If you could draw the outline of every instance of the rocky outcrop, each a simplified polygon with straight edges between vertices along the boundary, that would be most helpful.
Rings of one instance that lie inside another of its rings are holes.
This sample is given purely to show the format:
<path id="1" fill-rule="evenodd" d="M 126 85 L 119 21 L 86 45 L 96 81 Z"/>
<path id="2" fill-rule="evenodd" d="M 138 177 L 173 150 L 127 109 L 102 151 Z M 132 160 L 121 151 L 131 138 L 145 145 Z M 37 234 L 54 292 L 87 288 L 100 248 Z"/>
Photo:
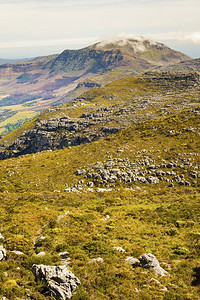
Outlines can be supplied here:
<path id="1" fill-rule="evenodd" d="M 33 264 L 32 269 L 36 279 L 44 280 L 50 292 L 51 297 L 52 297 L 56 300 L 64 300 L 71 299 L 71 298 L 73 294 L 77 289 L 79 284 L 81 284 L 79 279 L 70 271 L 68 269 L 66 266 L 53 266 L 39 265 Z"/>
<path id="2" fill-rule="evenodd" d="M 0 261 L 2 261 L 6 259 L 6 252 L 5 248 L 1 245 L 0 248 Z"/>
<path id="3" fill-rule="evenodd" d="M 157 259 L 153 254 L 149 253 L 147 254 L 145 254 L 139 257 L 139 260 L 143 268 L 148 269 L 152 268 L 156 275 L 164 276 L 167 275 L 168 272 L 163 269 L 160 265 L 158 260 Z"/>
<path id="4" fill-rule="evenodd" d="M 21 155 L 40 152 L 46 150 L 51 150 L 62 149 L 63 147 L 74 146 L 95 141 L 110 134 L 115 133 L 124 128 L 124 125 L 119 124 L 117 127 L 102 127 L 102 125 L 107 123 L 111 120 L 108 114 L 102 113 L 94 113 L 90 114 L 84 114 L 79 118 L 70 118 L 67 116 L 59 118 L 53 118 L 46 121 L 38 119 L 35 124 L 34 129 L 26 131 L 12 144 L 8 146 L 4 145 L 1 145 L 0 150 L 0 159 L 4 159 Z M 98 130 L 94 127 L 99 126 Z"/>
<path id="5" fill-rule="evenodd" d="M 158 160 L 152 157 L 153 152 L 143 149 L 140 151 L 135 152 L 131 150 L 133 157 L 132 161 L 128 157 L 118 158 L 112 158 L 102 161 L 98 161 L 93 164 L 85 165 L 83 169 L 77 169 L 75 173 L 78 177 L 82 176 L 86 180 L 85 185 L 95 187 L 93 186 L 99 187 L 97 191 L 102 192 L 109 188 L 113 188 L 120 185 L 134 185 L 138 183 L 155 185 L 160 183 L 164 183 L 168 186 L 176 184 L 187 186 L 194 186 L 195 184 L 194 179 L 198 179 L 200 175 L 199 174 L 198 166 L 193 164 L 193 158 L 191 157 L 179 156 L 173 160 L 169 160 L 163 159 L 159 162 L 161 155 Z M 117 150 L 117 154 L 122 152 L 124 150 Z M 163 149 L 163 155 L 165 152 Z M 82 184 L 82 190 L 84 187 Z"/>
<path id="6" fill-rule="evenodd" d="M 152 119 L 156 118 L 161 115 L 167 115 L 183 109 L 191 108 L 191 103 L 185 99 L 179 101 L 175 101 L 169 105 L 162 106 L 168 92 L 176 93 L 181 88 L 184 92 L 186 87 L 198 89 L 199 83 L 199 75 L 195 73 L 187 74 L 172 74 L 168 72 L 160 73 L 150 72 L 137 79 L 138 83 L 145 82 L 147 85 L 152 83 L 153 86 L 159 85 L 159 91 L 161 95 L 153 94 L 145 97 L 133 95 L 133 99 L 126 102 L 119 99 L 119 96 L 112 93 L 106 94 L 103 90 L 99 89 L 101 93 L 102 97 L 110 101 L 111 105 L 105 107 L 103 104 L 91 105 L 92 95 L 87 97 L 78 98 L 71 102 L 72 106 L 65 109 L 65 114 L 61 117 L 56 114 L 56 110 L 63 109 L 58 107 L 55 111 L 55 117 L 47 119 L 38 118 L 35 122 L 34 127 L 30 130 L 26 130 L 15 140 L 11 142 L 4 140 L 0 147 L 0 159 L 4 159 L 12 157 L 16 157 L 21 155 L 40 152 L 46 150 L 55 150 L 70 146 L 76 146 L 81 144 L 90 143 L 99 139 L 118 132 L 123 129 L 135 124 Z M 71 118 L 67 115 L 67 111 L 74 110 L 76 106 L 80 106 L 85 104 L 85 109 L 80 117 L 75 118 Z M 170 130 L 165 133 L 168 136 L 181 133 Z M 149 183 L 157 183 L 156 179 L 149 177 Z M 196 109 L 194 113 L 199 113 Z M 193 130 L 192 128 L 184 130 Z M 119 101 L 119 104 L 114 103 Z"/>
<path id="7" fill-rule="evenodd" d="M 168 72 L 170 71 L 162 72 L 153 72 L 149 71 L 145 73 L 145 75 L 138 81 L 142 80 L 140 81 L 148 80 L 146 81 L 151 82 L 155 85 L 159 85 L 160 88 L 166 88 L 170 84 L 172 89 L 173 88 L 180 89 L 187 88 L 192 86 L 195 87 L 199 85 L 200 79 L 200 74 L 196 72 L 180 73 L 182 72 Z"/>

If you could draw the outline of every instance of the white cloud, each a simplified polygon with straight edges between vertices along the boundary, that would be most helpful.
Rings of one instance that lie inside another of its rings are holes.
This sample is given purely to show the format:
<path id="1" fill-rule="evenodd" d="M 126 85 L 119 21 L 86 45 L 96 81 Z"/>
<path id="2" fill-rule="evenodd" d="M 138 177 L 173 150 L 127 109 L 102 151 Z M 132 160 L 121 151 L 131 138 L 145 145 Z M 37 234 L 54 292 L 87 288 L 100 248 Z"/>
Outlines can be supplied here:
<path id="1" fill-rule="evenodd" d="M 106 35 L 114 36 L 121 32 L 136 33 L 157 41 L 172 40 L 176 40 L 182 43 L 195 43 L 199 44 L 199 36 L 200 20 L 199 16 L 200 6 L 200 0 L 4 0 L 0 0 L 0 47 L 23 47 L 57 45 L 63 45 L 66 47 L 72 48 L 76 45 L 84 46 L 97 41 L 99 36 Z"/>
<path id="2" fill-rule="evenodd" d="M 182 43 L 184 43 L 199 44 L 200 46 L 200 32 L 192 32 L 194 33 L 185 34 L 178 36 L 177 37 L 178 41 Z"/>
<path id="3" fill-rule="evenodd" d="M 146 34 L 145 36 L 158 41 L 163 40 L 161 41 L 173 40 L 181 44 L 200 44 L 200 32 L 196 31 L 194 32 L 168 32 L 160 33 Z"/>

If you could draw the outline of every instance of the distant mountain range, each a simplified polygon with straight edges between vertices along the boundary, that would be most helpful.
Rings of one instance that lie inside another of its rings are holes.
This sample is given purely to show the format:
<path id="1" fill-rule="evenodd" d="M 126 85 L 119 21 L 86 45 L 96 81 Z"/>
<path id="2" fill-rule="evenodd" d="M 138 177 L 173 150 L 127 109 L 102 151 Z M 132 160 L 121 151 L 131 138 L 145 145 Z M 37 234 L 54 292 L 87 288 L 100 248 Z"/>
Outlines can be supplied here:
<path id="1" fill-rule="evenodd" d="M 16 124 L 20 125 L 23 121 L 36 115 L 45 109 L 74 99 L 93 86 L 102 86 L 114 80 L 142 73 L 149 70 L 159 69 L 164 70 L 170 68 L 175 70 L 178 63 L 178 69 L 185 68 L 193 68 L 199 71 L 199 60 L 193 60 L 188 56 L 180 52 L 171 49 L 163 44 L 139 37 L 129 39 L 119 39 L 110 41 L 100 42 L 85 48 L 78 50 L 66 50 L 59 54 L 39 57 L 27 62 L 7 63 L 0 66 L 0 108 L 3 110 L 0 114 L 0 133 L 6 130 L 9 130 L 8 125 Z"/>
<path id="2" fill-rule="evenodd" d="M 24 62 L 32 60 L 34 58 L 29 58 L 15 59 L 6 59 L 0 58 L 0 65 L 5 64 L 11 63 Z"/>

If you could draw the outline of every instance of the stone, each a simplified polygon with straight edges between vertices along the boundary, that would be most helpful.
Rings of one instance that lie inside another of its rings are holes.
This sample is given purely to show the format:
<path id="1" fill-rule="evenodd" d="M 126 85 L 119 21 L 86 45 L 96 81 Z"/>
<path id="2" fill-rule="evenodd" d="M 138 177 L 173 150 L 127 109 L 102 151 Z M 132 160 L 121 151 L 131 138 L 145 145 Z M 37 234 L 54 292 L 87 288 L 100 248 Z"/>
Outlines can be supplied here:
<path id="1" fill-rule="evenodd" d="M 130 256 L 126 258 L 125 261 L 130 264 L 134 266 L 135 267 L 139 266 L 140 265 L 140 261 L 138 259 L 131 256 Z"/>
<path id="2" fill-rule="evenodd" d="M 41 252 L 40 252 L 37 254 L 35 255 L 38 257 L 42 257 L 46 255 L 47 254 L 43 251 Z"/>
<path id="3" fill-rule="evenodd" d="M 69 257 L 69 253 L 66 251 L 64 252 L 62 252 L 58 254 L 61 259 L 67 259 Z"/>
<path id="4" fill-rule="evenodd" d="M 34 264 L 32 267 L 33 274 L 35 275 L 36 280 L 44 280 L 47 285 L 48 290 L 49 289 L 51 297 L 55 299 L 56 300 L 62 300 L 71 299 L 71 298 L 73 294 L 81 283 L 79 279 L 70 271 L 68 269 L 66 266 L 50 266 L 42 265 L 44 264 L 38 265 Z"/>
<path id="5" fill-rule="evenodd" d="M 13 250 L 12 253 L 13 253 L 17 255 L 24 255 L 24 253 L 20 251 Z"/>
<path id="6" fill-rule="evenodd" d="M 152 277 L 149 281 L 151 282 L 149 283 L 159 284 L 157 285 L 162 285 L 157 279 L 153 278 Z"/>
<path id="7" fill-rule="evenodd" d="M 150 176 L 146 178 L 149 183 L 151 184 L 155 184 L 159 183 L 159 179 L 156 177 Z"/>
<path id="8" fill-rule="evenodd" d="M 100 258 L 94 258 L 90 261 L 93 262 L 99 262 L 103 263 L 104 262 L 103 258 L 99 257 Z"/>
<path id="9" fill-rule="evenodd" d="M 123 253 L 127 251 L 122 248 L 123 247 L 114 246 L 113 248 L 118 251 Z"/>
<path id="10" fill-rule="evenodd" d="M 142 265 L 143 268 L 148 269 L 152 268 L 156 275 L 164 276 L 167 275 L 168 272 L 163 269 L 160 265 L 157 259 L 153 254 L 149 253 L 148 254 L 144 254 L 144 255 L 139 257 L 139 260 Z"/>
<path id="11" fill-rule="evenodd" d="M 6 252 L 5 248 L 1 245 L 0 246 L 0 261 L 2 261 L 6 259 Z"/>
<path id="12" fill-rule="evenodd" d="M 78 169 L 77 171 L 76 169 L 76 175 L 78 176 L 85 175 L 86 174 L 86 170 L 82 169 L 83 170 Z"/>
<path id="13" fill-rule="evenodd" d="M 97 187 L 96 192 L 109 192 L 113 190 L 112 188 L 98 188 Z"/>
<path id="14" fill-rule="evenodd" d="M 0 233 L 0 239 L 4 239 L 3 235 Z"/>
<path id="15" fill-rule="evenodd" d="M 167 168 L 173 168 L 173 163 L 168 163 L 167 166 Z"/>

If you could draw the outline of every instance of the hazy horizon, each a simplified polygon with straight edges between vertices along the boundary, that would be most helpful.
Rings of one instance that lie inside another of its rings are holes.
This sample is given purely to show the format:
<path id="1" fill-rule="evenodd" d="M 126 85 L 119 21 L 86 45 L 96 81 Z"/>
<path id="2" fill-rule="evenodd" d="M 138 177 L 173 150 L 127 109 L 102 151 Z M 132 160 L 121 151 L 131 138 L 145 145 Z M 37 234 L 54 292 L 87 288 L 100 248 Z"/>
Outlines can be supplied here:
<path id="1" fill-rule="evenodd" d="M 27 58 L 29 59 L 34 58 L 40 56 L 44 56 L 56 54 L 59 54 L 66 49 L 80 49 L 88 46 L 100 40 L 96 39 L 93 39 L 93 41 L 86 43 L 63 45 L 53 45 L 36 47 L 19 47 L 1 48 L 0 51 L 0 58 L 3 59 L 23 59 Z M 167 46 L 177 51 L 179 51 L 195 59 L 196 58 L 200 58 L 200 56 L 199 45 L 191 44 L 174 44 L 172 40 L 167 42 L 163 41 L 159 41 L 159 42 L 163 43 Z"/>
<path id="2" fill-rule="evenodd" d="M 85 47 L 99 40 L 105 36 L 114 36 L 124 33 L 141 35 L 163 43 L 172 48 L 182 52 L 194 58 L 200 57 L 200 20 L 199 16 L 200 6 L 200 0 L 89 0 L 5 0 L 0 1 L 0 58 L 10 59 L 15 58 L 33 57 L 59 53 L 66 49 L 77 49 Z"/>

